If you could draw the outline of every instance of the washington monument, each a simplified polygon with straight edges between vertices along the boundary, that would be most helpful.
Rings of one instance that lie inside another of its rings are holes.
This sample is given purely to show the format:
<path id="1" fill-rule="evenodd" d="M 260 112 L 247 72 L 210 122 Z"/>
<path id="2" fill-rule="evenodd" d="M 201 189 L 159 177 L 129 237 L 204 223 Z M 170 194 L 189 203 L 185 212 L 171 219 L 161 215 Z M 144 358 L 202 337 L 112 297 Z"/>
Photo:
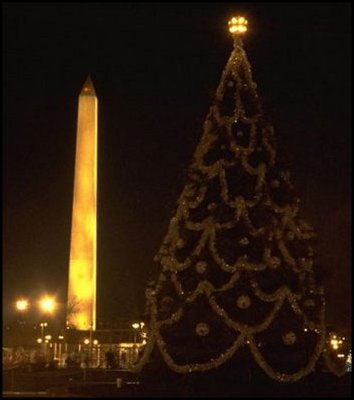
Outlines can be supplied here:
<path id="1" fill-rule="evenodd" d="M 75 167 L 70 251 L 68 293 L 67 316 L 67 326 L 80 330 L 96 330 L 96 247 L 97 225 L 97 123 L 98 103 L 94 87 L 90 77 L 88 77 L 79 95 Z"/>

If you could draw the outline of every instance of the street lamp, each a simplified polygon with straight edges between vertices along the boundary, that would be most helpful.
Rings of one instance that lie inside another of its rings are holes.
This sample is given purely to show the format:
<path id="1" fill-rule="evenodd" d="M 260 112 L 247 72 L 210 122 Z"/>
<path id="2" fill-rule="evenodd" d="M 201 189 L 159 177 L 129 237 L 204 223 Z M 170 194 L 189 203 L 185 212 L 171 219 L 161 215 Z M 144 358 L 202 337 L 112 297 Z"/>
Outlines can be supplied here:
<path id="1" fill-rule="evenodd" d="M 57 307 L 56 302 L 54 297 L 50 297 L 46 295 L 47 296 L 42 297 L 39 302 L 39 305 L 42 311 L 46 313 L 51 314 L 55 311 L 56 307 Z"/>
<path id="2" fill-rule="evenodd" d="M 134 330 L 134 343 L 136 343 L 137 339 L 137 333 L 140 328 L 140 334 L 142 334 L 142 331 L 145 325 L 144 322 L 139 322 L 141 323 L 136 322 L 131 325 Z"/>
<path id="3" fill-rule="evenodd" d="M 28 310 L 29 306 L 29 301 L 26 299 L 20 298 L 22 299 L 18 299 L 15 304 L 17 310 L 23 312 Z"/>
<path id="4" fill-rule="evenodd" d="M 137 331 L 140 327 L 140 324 L 136 322 L 137 323 L 133 323 L 132 326 L 133 330 L 134 328 L 134 343 L 136 343 L 137 335 Z"/>
<path id="5" fill-rule="evenodd" d="M 44 328 L 48 326 L 47 322 L 42 322 L 40 323 L 41 331 L 41 339 L 43 343 L 44 337 Z"/>
<path id="6" fill-rule="evenodd" d="M 17 323 L 18 323 L 20 327 L 24 327 L 25 324 L 26 326 L 26 314 L 28 313 L 29 307 L 29 302 L 27 299 L 23 298 L 18 298 L 15 302 L 15 307 L 18 314 L 19 314 L 17 318 Z"/>

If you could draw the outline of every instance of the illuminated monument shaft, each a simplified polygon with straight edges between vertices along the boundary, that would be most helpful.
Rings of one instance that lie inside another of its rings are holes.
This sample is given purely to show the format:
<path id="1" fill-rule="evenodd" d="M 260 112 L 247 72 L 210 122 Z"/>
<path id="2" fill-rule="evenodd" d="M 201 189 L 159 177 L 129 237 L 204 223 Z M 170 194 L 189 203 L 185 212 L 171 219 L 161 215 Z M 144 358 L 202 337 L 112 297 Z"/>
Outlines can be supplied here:
<path id="1" fill-rule="evenodd" d="M 80 330 L 95 330 L 96 320 L 96 243 L 97 221 L 96 215 L 97 207 L 97 116 L 98 103 L 94 88 L 90 78 L 88 76 L 79 97 L 75 169 L 71 235 L 68 294 L 67 325 Z"/>

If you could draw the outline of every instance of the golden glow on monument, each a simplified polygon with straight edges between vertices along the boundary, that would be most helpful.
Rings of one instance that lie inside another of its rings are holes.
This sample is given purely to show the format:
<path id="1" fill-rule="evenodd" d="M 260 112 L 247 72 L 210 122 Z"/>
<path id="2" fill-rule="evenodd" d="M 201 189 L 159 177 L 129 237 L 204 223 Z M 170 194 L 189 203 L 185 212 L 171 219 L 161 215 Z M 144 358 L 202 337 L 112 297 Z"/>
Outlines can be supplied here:
<path id="1" fill-rule="evenodd" d="M 96 321 L 96 244 L 97 222 L 96 216 L 97 206 L 97 119 L 98 103 L 94 88 L 89 77 L 84 85 L 79 97 L 78 121 L 77 130 L 74 187 L 71 236 L 68 300 L 67 325 L 80 330 L 95 329 Z"/>

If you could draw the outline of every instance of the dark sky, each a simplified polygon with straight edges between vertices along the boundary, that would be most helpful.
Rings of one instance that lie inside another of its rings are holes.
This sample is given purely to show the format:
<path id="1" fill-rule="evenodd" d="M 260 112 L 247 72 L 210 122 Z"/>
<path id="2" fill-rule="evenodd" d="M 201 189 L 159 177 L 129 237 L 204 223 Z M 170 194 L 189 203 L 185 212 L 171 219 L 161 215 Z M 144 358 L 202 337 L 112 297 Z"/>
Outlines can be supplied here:
<path id="1" fill-rule="evenodd" d="M 318 249 L 320 261 L 330 273 L 327 282 L 327 311 L 329 324 L 349 328 L 351 315 L 351 249 L 350 244 L 351 222 L 351 35 L 350 3 L 327 3 L 48 3 L 3 3 L 4 55 L 3 210 L 3 283 L 5 312 L 16 295 L 25 294 L 34 298 L 43 291 L 54 292 L 65 302 L 68 266 L 78 95 L 88 73 L 92 76 L 99 102 L 98 195 L 98 319 L 137 316 L 143 312 L 145 285 L 153 264 L 152 260 L 165 234 L 185 178 L 185 172 L 201 133 L 202 124 L 232 47 L 232 40 L 227 31 L 227 21 L 232 15 L 244 13 L 249 21 L 250 31 L 244 42 L 261 98 L 277 135 L 280 153 L 289 160 L 294 181 L 302 199 L 302 213 L 318 232 Z"/>

